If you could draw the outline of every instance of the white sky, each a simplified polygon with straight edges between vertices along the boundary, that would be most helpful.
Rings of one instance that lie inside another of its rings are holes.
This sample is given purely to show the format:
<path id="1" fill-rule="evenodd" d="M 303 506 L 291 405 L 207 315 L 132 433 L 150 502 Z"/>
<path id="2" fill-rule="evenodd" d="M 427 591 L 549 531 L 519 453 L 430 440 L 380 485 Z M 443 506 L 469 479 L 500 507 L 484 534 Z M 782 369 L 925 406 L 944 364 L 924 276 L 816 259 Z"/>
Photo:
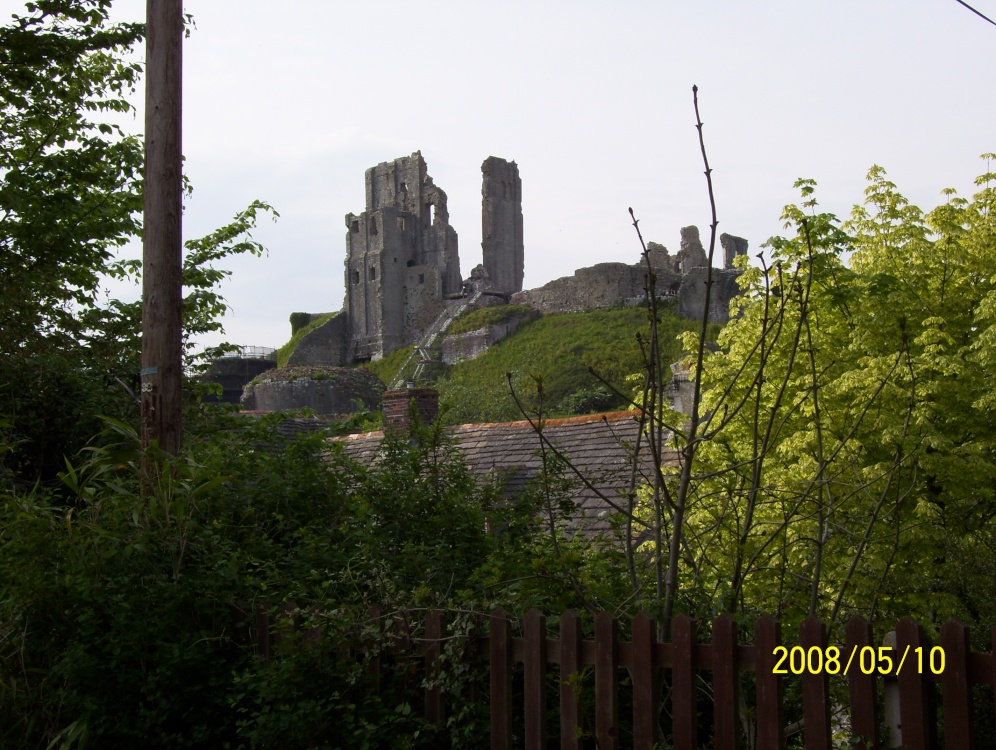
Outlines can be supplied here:
<path id="1" fill-rule="evenodd" d="M 269 202 L 282 214 L 276 225 L 265 221 L 255 235 L 269 247 L 269 257 L 232 260 L 233 277 L 222 290 L 233 309 L 225 324 L 232 343 L 276 347 L 289 338 L 291 311 L 334 311 L 343 305 L 344 214 L 364 210 L 364 170 L 420 149 L 435 183 L 448 193 L 451 225 L 458 231 L 463 277 L 480 261 L 480 164 L 489 154 L 517 161 L 523 183 L 526 289 L 596 262 L 637 260 L 639 248 L 626 211 L 635 208 L 645 236 L 677 250 L 680 227 L 697 223 L 706 239 L 709 211 L 692 109 L 691 85 L 698 84 L 707 145 L 714 173 L 720 230 L 749 238 L 753 254 L 770 235 L 781 233 L 780 208 L 798 198 L 791 185 L 800 176 L 817 179 L 822 207 L 843 217 L 862 196 L 867 168 L 880 163 L 909 199 L 928 210 L 947 186 L 969 196 L 984 166 L 978 155 L 996 149 L 996 28 L 952 0 L 765 0 L 495 1 L 392 0 L 187 0 L 197 26 L 184 47 L 184 153 L 194 193 L 185 213 L 185 237 L 204 235 L 257 197 Z M 144 16 L 145 0 L 115 0 L 115 16 L 136 21 Z M 996 0 L 973 0 L 973 6 L 996 20 Z M 0 0 L 4 18 L 21 3 Z"/>

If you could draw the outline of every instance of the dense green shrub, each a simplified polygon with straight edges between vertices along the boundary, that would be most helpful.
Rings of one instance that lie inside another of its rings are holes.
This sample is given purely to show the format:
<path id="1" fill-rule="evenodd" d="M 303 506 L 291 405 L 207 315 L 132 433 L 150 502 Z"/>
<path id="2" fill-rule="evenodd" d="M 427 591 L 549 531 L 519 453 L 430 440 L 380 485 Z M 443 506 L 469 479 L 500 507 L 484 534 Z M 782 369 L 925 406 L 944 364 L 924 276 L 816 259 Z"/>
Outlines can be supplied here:
<path id="1" fill-rule="evenodd" d="M 0 485 L 0 747 L 91 746 L 105 748 L 364 747 L 422 745 L 431 734 L 411 705 L 370 699 L 363 670 L 334 656 L 360 632 L 373 604 L 393 610 L 447 606 L 459 600 L 484 608 L 493 592 L 481 592 L 478 574 L 502 548 L 485 530 L 485 509 L 496 505 L 493 490 L 478 485 L 439 429 L 421 431 L 414 440 L 387 439 L 382 461 L 363 468 L 329 447 L 321 433 L 283 439 L 274 421 L 217 415 L 212 433 L 190 437 L 180 459 L 138 452 L 134 435 L 120 423 L 61 477 L 72 500 L 67 507 L 53 504 L 43 491 L 21 493 Z M 276 623 L 292 602 L 323 628 L 322 645 L 315 649 L 286 636 L 270 662 L 259 659 L 248 636 L 251 612 L 267 611 Z M 167 463 L 159 478 L 143 482 L 142 460 Z"/>

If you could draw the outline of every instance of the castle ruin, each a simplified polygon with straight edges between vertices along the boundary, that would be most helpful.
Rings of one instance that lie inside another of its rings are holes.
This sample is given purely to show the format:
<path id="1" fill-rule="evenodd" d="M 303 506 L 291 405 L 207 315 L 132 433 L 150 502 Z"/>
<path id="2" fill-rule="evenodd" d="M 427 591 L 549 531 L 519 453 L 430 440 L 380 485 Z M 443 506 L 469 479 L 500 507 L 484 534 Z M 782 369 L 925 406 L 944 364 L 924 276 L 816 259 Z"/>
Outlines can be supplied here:
<path id="1" fill-rule="evenodd" d="M 398 349 L 417 343 L 424 333 L 445 310 L 447 301 L 464 296 L 456 232 L 449 224 L 446 193 L 434 184 L 420 152 L 366 170 L 366 210 L 359 214 L 346 214 L 345 311 L 348 321 L 349 340 L 346 350 L 347 363 L 380 358 Z M 485 274 L 496 291 L 507 295 L 522 289 L 523 259 L 521 185 L 516 164 L 491 156 L 483 163 L 483 211 Z"/>
<path id="2" fill-rule="evenodd" d="M 521 203 L 521 181 L 516 164 L 491 156 L 482 163 L 483 182 L 482 187 L 482 237 L 483 265 L 493 290 L 506 296 L 522 290 L 524 269 L 523 225 Z"/>
<path id="3" fill-rule="evenodd" d="M 510 302 L 528 306 L 541 313 L 571 312 L 641 302 L 645 296 L 646 264 L 603 263 L 523 292 L 524 261 L 522 185 L 517 164 L 491 155 L 482 164 L 482 263 L 464 280 L 461 275 L 457 232 L 450 226 L 446 193 L 434 184 L 420 151 L 370 168 L 365 173 L 365 209 L 361 214 L 346 213 L 345 297 L 343 310 L 303 338 L 287 362 L 291 366 L 325 365 L 338 366 L 383 358 L 397 350 L 414 345 L 426 351 L 454 317 L 473 307 Z M 702 317 L 708 258 L 695 226 L 681 228 L 680 250 L 673 256 L 660 243 L 647 243 L 658 295 L 676 297 L 678 313 L 692 319 Z M 747 253 L 747 240 L 724 234 L 721 238 L 726 268 L 712 269 L 713 289 L 708 310 L 710 321 L 728 321 L 730 300 L 739 292 L 734 257 Z"/>

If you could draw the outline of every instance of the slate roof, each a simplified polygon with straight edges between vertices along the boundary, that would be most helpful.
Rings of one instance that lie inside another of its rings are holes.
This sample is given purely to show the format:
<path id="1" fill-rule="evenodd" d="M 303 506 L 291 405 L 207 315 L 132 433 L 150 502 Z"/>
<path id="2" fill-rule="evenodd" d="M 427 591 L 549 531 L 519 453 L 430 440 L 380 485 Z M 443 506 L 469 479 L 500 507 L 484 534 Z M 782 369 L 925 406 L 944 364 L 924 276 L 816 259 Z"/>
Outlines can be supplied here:
<path id="1" fill-rule="evenodd" d="M 592 533 L 605 532 L 610 526 L 609 517 L 616 512 L 611 503 L 625 508 L 639 426 L 636 412 L 628 411 L 546 420 L 543 429 L 544 437 L 560 452 L 568 457 L 578 473 L 587 478 L 591 486 L 585 486 L 575 473 L 567 471 L 572 480 L 571 495 L 579 510 L 579 517 L 570 519 L 574 525 Z M 541 440 L 528 420 L 503 423 L 468 424 L 447 428 L 471 469 L 480 476 L 502 475 L 506 494 L 517 493 L 539 473 L 542 463 L 540 455 Z M 373 463 L 377 457 L 384 432 L 379 431 L 333 438 L 351 458 L 365 464 Z M 649 453 L 643 440 L 641 446 L 639 468 L 643 481 L 651 481 Z"/>

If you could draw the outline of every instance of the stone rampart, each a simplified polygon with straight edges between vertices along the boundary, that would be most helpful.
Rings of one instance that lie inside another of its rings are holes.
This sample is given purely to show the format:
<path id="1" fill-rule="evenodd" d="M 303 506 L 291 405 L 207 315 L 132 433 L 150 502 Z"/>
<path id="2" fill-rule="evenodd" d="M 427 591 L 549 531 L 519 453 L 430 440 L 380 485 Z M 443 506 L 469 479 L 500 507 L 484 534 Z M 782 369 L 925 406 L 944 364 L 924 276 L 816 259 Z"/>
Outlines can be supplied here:
<path id="1" fill-rule="evenodd" d="M 338 366 L 345 364 L 348 351 L 349 326 L 347 316 L 344 312 L 340 312 L 322 325 L 317 327 L 302 337 L 286 362 L 287 367 L 322 365 Z"/>
<path id="2" fill-rule="evenodd" d="M 644 292 L 644 271 L 638 267 L 616 262 L 610 262 L 579 269 L 571 276 L 556 279 L 539 288 L 520 292 L 512 295 L 510 304 L 527 305 L 545 314 L 574 312 L 611 307 L 621 304 L 624 300 L 642 297 Z"/>
<path id="3" fill-rule="evenodd" d="M 266 372 L 245 388 L 241 403 L 244 409 L 273 412 L 310 409 L 321 415 L 351 414 L 360 409 L 375 410 L 379 408 L 384 385 L 374 374 L 362 368 L 344 368 L 320 366 L 283 368 Z"/>
<path id="4" fill-rule="evenodd" d="M 537 317 L 538 313 L 516 315 L 503 323 L 487 326 L 468 332 L 445 336 L 441 342 L 442 361 L 446 364 L 451 365 L 461 361 L 473 359 L 487 352 L 491 346 L 509 336 L 522 324 Z"/>
<path id="5" fill-rule="evenodd" d="M 741 293 L 738 282 L 741 271 L 734 269 L 724 269 L 712 268 L 713 287 L 710 293 L 709 322 L 725 323 L 729 320 L 730 302 Z M 691 269 L 683 278 L 678 297 L 678 315 L 691 320 L 701 320 L 705 299 L 706 275 L 708 270 L 705 266 Z"/>

